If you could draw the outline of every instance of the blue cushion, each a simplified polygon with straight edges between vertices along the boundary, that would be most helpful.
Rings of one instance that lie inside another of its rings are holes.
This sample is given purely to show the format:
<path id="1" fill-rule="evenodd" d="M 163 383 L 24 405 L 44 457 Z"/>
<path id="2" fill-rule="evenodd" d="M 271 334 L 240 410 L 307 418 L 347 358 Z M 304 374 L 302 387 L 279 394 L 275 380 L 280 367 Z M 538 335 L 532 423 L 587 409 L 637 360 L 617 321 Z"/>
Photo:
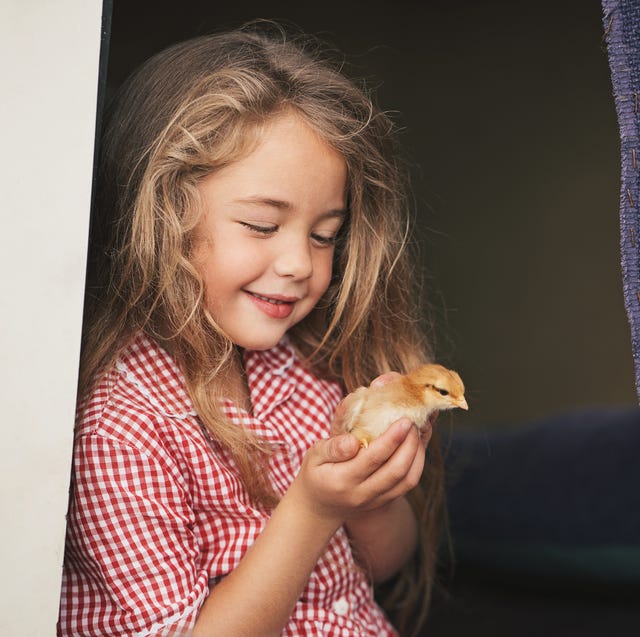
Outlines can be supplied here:
<path id="1" fill-rule="evenodd" d="M 455 554 L 458 561 L 502 572 L 537 575 L 557 580 L 640 585 L 640 409 L 634 407 L 579 410 L 557 415 L 526 426 L 457 432 L 453 435 L 447 456 L 449 509 Z"/>

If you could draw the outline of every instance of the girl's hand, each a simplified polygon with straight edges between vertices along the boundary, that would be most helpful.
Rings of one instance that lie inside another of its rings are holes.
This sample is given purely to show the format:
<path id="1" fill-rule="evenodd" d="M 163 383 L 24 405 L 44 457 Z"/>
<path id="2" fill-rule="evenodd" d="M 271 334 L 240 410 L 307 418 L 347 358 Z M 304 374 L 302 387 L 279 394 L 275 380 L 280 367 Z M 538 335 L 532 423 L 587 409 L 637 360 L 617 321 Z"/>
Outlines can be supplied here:
<path id="1" fill-rule="evenodd" d="M 407 419 L 400 419 L 381 436 L 372 442 L 367 449 L 361 449 L 358 440 L 350 434 L 342 434 L 318 442 L 310 448 L 305 457 L 300 471 L 290 488 L 290 495 L 297 495 L 301 504 L 309 514 L 325 521 L 331 521 L 338 526 L 349 518 L 384 506 L 417 486 L 424 466 L 426 441 L 421 439 L 415 426 Z"/>

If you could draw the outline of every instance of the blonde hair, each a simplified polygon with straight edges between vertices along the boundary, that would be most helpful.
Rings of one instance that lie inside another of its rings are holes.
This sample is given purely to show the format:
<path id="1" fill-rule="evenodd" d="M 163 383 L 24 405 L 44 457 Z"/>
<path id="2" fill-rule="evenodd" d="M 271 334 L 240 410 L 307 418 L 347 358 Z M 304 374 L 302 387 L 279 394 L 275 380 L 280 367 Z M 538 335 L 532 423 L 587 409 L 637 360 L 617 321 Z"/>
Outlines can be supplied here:
<path id="1" fill-rule="evenodd" d="M 79 395 L 87 397 L 97 376 L 109 368 L 122 349 L 142 330 L 171 352 L 183 371 L 190 394 L 200 418 L 215 439 L 231 454 L 251 495 L 267 507 L 275 503 L 266 472 L 256 481 L 256 461 L 265 466 L 268 453 L 259 440 L 225 420 L 217 401 L 225 372 L 232 363 L 234 348 L 205 307 L 203 281 L 189 258 L 199 216 L 198 183 L 203 177 L 251 152 L 258 128 L 285 111 L 295 112 L 344 158 L 348 171 L 348 217 L 336 246 L 333 279 L 325 295 L 312 312 L 289 332 L 291 340 L 318 375 L 341 381 L 347 392 L 388 370 L 406 371 L 430 357 L 421 329 L 409 243 L 411 237 L 403 169 L 398 158 L 393 125 L 387 116 L 375 107 L 366 92 L 329 62 L 317 43 L 308 39 L 290 40 L 279 27 L 254 27 L 201 37 L 177 44 L 149 59 L 124 85 L 108 114 L 101 150 L 95 217 L 93 221 Z M 413 498 L 424 538 L 420 560 L 408 567 L 422 583 L 421 587 L 400 577 L 387 607 L 401 630 L 421 627 L 430 595 L 443 516 L 442 462 L 436 438 L 431 443 L 420 496 Z"/>

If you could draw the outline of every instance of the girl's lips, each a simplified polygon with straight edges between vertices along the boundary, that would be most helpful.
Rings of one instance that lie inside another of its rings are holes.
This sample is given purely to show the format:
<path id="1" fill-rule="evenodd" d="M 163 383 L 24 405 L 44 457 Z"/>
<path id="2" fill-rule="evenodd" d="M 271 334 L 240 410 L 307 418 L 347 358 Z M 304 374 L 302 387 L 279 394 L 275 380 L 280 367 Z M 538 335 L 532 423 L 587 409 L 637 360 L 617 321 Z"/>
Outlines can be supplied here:
<path id="1" fill-rule="evenodd" d="M 284 319 L 290 316 L 293 311 L 295 302 L 299 299 L 294 297 L 290 297 L 278 295 L 271 297 L 260 295 L 249 291 L 245 291 L 248 296 L 255 306 L 269 317 L 279 319 Z"/>

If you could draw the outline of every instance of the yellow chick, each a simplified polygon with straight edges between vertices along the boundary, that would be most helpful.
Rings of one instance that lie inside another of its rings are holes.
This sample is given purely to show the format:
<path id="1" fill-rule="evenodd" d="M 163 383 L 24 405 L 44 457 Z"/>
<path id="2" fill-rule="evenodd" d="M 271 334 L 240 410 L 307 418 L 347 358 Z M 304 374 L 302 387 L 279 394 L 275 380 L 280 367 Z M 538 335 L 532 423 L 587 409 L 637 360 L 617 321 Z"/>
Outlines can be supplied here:
<path id="1" fill-rule="evenodd" d="M 468 406 L 464 396 L 464 386 L 460 377 L 456 372 L 436 364 L 425 364 L 404 375 L 400 375 L 382 386 L 360 387 L 345 397 L 343 426 L 345 431 L 353 433 L 364 447 L 387 430 L 392 423 L 403 417 L 409 418 L 420 428 L 424 426 L 432 412 L 460 408 L 467 410 Z"/>

